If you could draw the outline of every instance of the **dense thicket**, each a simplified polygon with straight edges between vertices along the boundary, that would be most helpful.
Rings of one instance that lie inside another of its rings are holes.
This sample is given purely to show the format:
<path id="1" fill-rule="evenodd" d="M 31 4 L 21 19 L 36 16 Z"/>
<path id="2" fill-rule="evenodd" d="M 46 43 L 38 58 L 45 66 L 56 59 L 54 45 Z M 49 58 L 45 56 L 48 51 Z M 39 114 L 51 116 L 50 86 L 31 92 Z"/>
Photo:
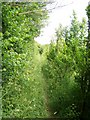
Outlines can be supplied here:
<path id="1" fill-rule="evenodd" d="M 69 120 L 74 118 L 82 120 L 89 120 L 90 116 L 90 107 L 89 103 L 90 99 L 90 44 L 90 27 L 88 30 L 86 20 L 83 18 L 81 22 L 79 22 L 76 15 L 74 11 L 72 17 L 70 26 L 65 28 L 60 25 L 56 32 L 56 42 L 52 41 L 50 45 L 41 46 L 36 41 L 35 43 L 34 38 L 40 34 L 40 30 L 43 26 L 44 22 L 43 20 L 47 18 L 47 12 L 44 8 L 46 5 L 42 2 L 28 2 L 23 3 L 15 2 L 11 2 L 5 3 L 5 1 L 2 5 L 2 33 L 0 33 L 0 37 L 2 37 L 2 96 L 2 103 L 3 117 L 10 118 L 17 117 L 21 118 L 52 117 L 68 118 Z M 90 5 L 87 8 L 87 13 L 89 21 L 89 28 L 90 26 Z M 40 70 L 42 66 L 42 71 Z"/>
<path id="2" fill-rule="evenodd" d="M 34 51 L 34 38 L 38 36 L 40 34 L 40 30 L 43 25 L 43 19 L 45 20 L 47 17 L 47 13 L 44 8 L 45 6 L 45 4 L 38 2 L 20 2 L 22 3 L 16 2 L 3 2 L 2 5 L 2 37 L 3 35 L 2 42 L 3 42 L 2 49 L 2 88 L 3 86 L 2 93 L 2 101 L 3 117 L 39 117 L 43 116 L 46 114 L 44 110 L 41 110 L 43 105 L 42 104 L 44 103 L 40 103 L 40 105 L 38 107 L 33 104 L 36 104 L 35 102 L 34 89 L 33 90 L 34 84 L 34 78 L 32 72 L 35 66 L 33 63 Z M 40 100 L 42 98 L 37 98 L 39 102 Z M 43 111 L 42 113 L 40 112 Z"/>
<path id="3" fill-rule="evenodd" d="M 75 118 L 79 119 L 89 119 L 89 115 L 90 111 L 89 106 L 86 105 L 89 104 L 89 97 L 88 99 L 86 98 L 87 94 L 90 94 L 89 89 L 90 89 L 89 74 L 88 75 L 90 63 L 86 64 L 89 59 L 87 53 L 88 55 L 89 48 L 87 52 L 87 40 L 88 42 L 87 33 L 87 25 L 85 19 L 82 19 L 82 23 L 77 20 L 77 17 L 74 11 L 73 10 L 73 14 L 71 23 L 70 27 L 63 28 L 61 25 L 56 32 L 56 42 L 52 42 L 49 48 L 49 51 L 47 57 L 47 61 L 43 67 L 43 72 L 45 76 L 48 88 L 47 93 L 48 91 L 49 97 L 49 104 L 53 111 L 52 112 L 54 116 L 57 116 L 63 118 L 67 118 L 71 119 L 75 117 Z"/>

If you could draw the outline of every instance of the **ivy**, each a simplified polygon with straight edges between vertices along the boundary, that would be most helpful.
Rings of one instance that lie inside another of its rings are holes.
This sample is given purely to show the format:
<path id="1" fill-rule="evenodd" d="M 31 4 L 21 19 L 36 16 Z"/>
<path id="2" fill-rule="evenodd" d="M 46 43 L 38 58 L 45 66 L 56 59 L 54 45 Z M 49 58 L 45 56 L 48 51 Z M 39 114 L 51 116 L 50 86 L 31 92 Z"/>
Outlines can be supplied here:
<path id="1" fill-rule="evenodd" d="M 45 5 L 44 3 L 34 2 L 2 2 L 2 33 L 1 33 L 3 37 L 2 38 L 2 88 L 3 86 L 2 95 L 2 99 L 3 107 L 2 105 L 3 111 L 3 117 L 9 118 L 16 117 L 32 117 L 40 116 L 40 111 L 38 111 L 36 107 L 36 105 L 34 109 L 31 105 L 32 108 L 29 107 L 30 101 L 31 101 L 35 98 L 34 97 L 30 91 L 32 91 L 31 81 L 33 81 L 32 79 L 32 75 L 34 64 L 33 65 L 34 53 L 34 38 L 38 36 L 40 34 L 40 30 L 42 26 L 43 28 L 43 19 L 47 18 L 47 11 L 43 10 L 43 7 L 45 7 Z M 35 116 L 34 114 L 34 110 L 35 108 L 37 111 Z M 44 114 L 44 113 L 45 112 L 41 113 Z M 27 111 L 28 108 L 28 113 Z M 22 101 L 22 105 L 21 103 Z"/>

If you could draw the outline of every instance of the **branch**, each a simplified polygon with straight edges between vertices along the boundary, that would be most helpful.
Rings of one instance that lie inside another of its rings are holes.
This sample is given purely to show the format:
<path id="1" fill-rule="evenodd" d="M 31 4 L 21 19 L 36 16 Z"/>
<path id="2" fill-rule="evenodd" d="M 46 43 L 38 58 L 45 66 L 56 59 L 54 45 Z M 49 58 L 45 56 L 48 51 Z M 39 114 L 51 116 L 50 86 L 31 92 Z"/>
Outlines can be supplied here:
<path id="1" fill-rule="evenodd" d="M 17 14 L 20 15 L 32 13 L 39 13 L 44 11 L 34 10 L 33 11 L 29 11 L 20 13 Z"/>
<path id="2" fill-rule="evenodd" d="M 23 3 L 24 4 L 20 4 L 16 2 L 15 3 L 13 2 L 10 3 L 9 1 L 8 3 L 5 4 L 9 5 L 14 6 L 19 6 L 26 5 Z"/>
<path id="3" fill-rule="evenodd" d="M 73 3 L 73 2 L 65 5 L 61 5 L 56 7 L 56 5 L 54 8 L 48 9 L 49 12 L 55 9 L 64 7 L 69 5 Z"/>
<path id="4" fill-rule="evenodd" d="M 69 5 L 73 3 L 74 2 L 64 5 L 61 5 L 56 7 L 57 4 L 55 5 L 56 6 L 50 9 L 44 9 L 47 10 L 50 12 L 55 9 L 64 7 Z M 27 14 L 35 12 L 39 13 L 41 11 L 37 10 L 32 10 L 34 11 L 29 11 L 21 13 L 17 13 L 20 15 Z M 44 12 L 43 10 L 42 12 Z"/>
<path id="5" fill-rule="evenodd" d="M 18 15 L 20 15 L 32 13 L 35 11 L 26 11 L 28 12 L 18 13 Z"/>

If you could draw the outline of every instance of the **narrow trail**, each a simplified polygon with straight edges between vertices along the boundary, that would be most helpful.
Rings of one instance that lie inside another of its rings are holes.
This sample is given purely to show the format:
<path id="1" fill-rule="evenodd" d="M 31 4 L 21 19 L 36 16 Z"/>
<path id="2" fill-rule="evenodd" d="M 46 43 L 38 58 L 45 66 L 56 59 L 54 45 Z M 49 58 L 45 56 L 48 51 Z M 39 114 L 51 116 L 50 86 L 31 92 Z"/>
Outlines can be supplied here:
<path id="1" fill-rule="evenodd" d="M 49 99 L 47 93 L 47 83 L 46 83 L 44 78 L 43 75 L 42 71 L 43 61 L 43 57 L 42 59 L 43 56 L 38 54 L 37 55 L 36 54 L 34 58 L 36 59 L 34 61 L 36 62 L 34 63 L 36 68 L 36 69 L 35 73 L 39 75 L 38 76 L 37 80 L 38 78 L 40 85 L 41 83 L 43 95 L 43 101 L 45 106 L 45 110 L 47 114 L 47 118 L 53 118 L 52 111 L 49 105 L 49 101 L 48 103 Z"/>

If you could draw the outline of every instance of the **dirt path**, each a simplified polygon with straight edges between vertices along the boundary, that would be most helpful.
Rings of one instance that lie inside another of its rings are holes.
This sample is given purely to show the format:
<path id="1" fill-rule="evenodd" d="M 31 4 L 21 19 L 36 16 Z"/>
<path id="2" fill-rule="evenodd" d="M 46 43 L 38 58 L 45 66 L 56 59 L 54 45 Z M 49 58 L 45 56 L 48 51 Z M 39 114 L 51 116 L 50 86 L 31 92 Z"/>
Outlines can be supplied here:
<path id="1" fill-rule="evenodd" d="M 40 81 L 41 79 L 42 85 L 42 89 L 44 96 L 45 109 L 46 109 L 48 116 L 48 118 L 53 118 L 53 113 L 49 105 L 49 98 L 47 92 L 47 82 L 46 84 L 45 79 L 42 72 L 42 67 L 45 60 L 45 58 L 43 61 L 43 56 L 39 55 L 36 56 L 37 61 L 36 59 L 37 63 L 36 65 L 38 69 L 39 74 L 38 72 L 39 76 Z"/>

